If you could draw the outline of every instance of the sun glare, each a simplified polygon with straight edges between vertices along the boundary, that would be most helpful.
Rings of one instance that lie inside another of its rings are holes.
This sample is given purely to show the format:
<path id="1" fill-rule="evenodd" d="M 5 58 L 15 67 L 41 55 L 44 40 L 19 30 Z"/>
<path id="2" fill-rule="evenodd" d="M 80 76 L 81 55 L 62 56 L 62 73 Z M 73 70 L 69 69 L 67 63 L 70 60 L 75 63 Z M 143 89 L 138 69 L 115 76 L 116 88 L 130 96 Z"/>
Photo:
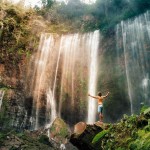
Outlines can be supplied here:
<path id="1" fill-rule="evenodd" d="M 89 4 L 95 3 L 96 0 L 82 0 L 84 3 Z"/>

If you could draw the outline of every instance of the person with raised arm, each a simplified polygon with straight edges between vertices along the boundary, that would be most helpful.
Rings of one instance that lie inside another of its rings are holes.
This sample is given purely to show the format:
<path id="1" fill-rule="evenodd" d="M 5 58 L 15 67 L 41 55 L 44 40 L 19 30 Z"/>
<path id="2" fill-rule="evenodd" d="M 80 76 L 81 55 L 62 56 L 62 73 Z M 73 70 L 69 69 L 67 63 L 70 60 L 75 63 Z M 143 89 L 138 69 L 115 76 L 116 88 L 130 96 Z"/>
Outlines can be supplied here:
<path id="1" fill-rule="evenodd" d="M 104 96 L 103 97 L 101 92 L 98 92 L 98 96 L 93 96 L 89 94 L 87 95 L 89 96 L 97 100 L 98 100 L 98 110 L 100 121 L 101 122 L 103 122 L 103 101 L 109 94 L 109 92 L 106 92 L 108 93 Z"/>

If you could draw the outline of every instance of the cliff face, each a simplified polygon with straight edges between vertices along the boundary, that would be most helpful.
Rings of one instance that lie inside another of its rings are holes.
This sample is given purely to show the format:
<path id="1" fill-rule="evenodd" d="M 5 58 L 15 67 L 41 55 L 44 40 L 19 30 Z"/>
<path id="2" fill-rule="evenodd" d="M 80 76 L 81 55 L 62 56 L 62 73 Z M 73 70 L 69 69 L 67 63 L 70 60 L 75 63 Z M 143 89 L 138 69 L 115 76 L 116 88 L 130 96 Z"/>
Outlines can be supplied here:
<path id="1" fill-rule="evenodd" d="M 1 82 L 0 83 L 0 91 L 4 91 L 5 93 L 4 97 L 3 98 L 1 110 L 0 125 L 1 128 L 9 128 L 10 126 L 19 127 L 25 118 L 26 113 L 25 110 L 24 105 L 25 95 L 24 88 L 25 82 L 25 78 L 26 62 L 25 60 L 21 60 L 18 64 L 14 66 L 6 62 L 5 64 L 1 64 L 0 67 Z"/>
<path id="2" fill-rule="evenodd" d="M 25 124 L 27 113 L 25 109 L 24 104 L 26 97 L 26 92 L 25 88 L 26 84 L 26 77 L 29 60 L 30 56 L 33 52 L 33 51 L 37 49 L 38 45 L 40 32 L 44 30 L 46 26 L 42 21 L 42 19 L 36 15 L 34 11 L 30 10 L 25 10 L 22 8 L 9 4 L 5 4 L 1 3 L 0 10 L 0 41 L 1 39 L 0 46 L 0 92 L 5 91 L 5 95 L 4 95 L 1 109 L 0 122 L 0 128 L 6 128 L 10 126 L 14 126 L 21 129 L 21 126 L 25 126 Z"/>
<path id="3" fill-rule="evenodd" d="M 128 95 L 126 77 L 126 73 L 124 61 L 124 56 L 118 57 L 117 53 L 116 44 L 116 36 L 114 32 L 113 34 L 111 34 L 101 38 L 100 45 L 99 58 L 98 73 L 97 90 L 102 92 L 104 96 L 109 90 L 110 94 L 104 102 L 104 118 L 105 122 L 116 122 L 117 120 L 122 118 L 123 114 L 130 114 L 130 103 Z"/>

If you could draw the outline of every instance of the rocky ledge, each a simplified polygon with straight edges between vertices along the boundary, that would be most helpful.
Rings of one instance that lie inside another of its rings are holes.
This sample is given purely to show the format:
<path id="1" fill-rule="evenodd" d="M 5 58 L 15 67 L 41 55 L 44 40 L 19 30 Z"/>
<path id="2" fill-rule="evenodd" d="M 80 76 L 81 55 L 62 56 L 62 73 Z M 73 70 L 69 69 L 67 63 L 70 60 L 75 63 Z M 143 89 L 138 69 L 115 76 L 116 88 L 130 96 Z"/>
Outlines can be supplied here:
<path id="1" fill-rule="evenodd" d="M 82 122 L 75 125 L 74 132 L 70 138 L 70 142 L 80 150 L 109 150 L 107 149 L 114 150 L 149 150 L 150 148 L 150 108 L 146 108 L 148 109 L 143 110 L 139 116 L 135 115 L 130 116 L 124 115 L 123 119 L 122 119 L 117 123 L 113 124 L 109 124 L 101 123 L 98 122 L 92 125 L 86 125 L 86 124 Z"/>

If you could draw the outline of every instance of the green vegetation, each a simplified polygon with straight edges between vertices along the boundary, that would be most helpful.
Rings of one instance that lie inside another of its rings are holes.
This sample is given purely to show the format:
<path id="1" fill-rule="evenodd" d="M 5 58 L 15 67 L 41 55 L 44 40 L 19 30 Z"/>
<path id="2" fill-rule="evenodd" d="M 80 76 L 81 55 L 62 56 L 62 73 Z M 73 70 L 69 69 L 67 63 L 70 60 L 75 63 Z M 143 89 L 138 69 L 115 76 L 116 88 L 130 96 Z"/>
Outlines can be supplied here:
<path id="1" fill-rule="evenodd" d="M 109 131 L 108 130 L 104 130 L 102 131 L 95 136 L 92 142 L 92 143 L 96 143 L 106 135 Z"/>
<path id="2" fill-rule="evenodd" d="M 35 34 L 33 37 L 32 26 L 31 18 L 33 21 L 34 19 L 32 18 L 36 15 L 35 14 L 34 10 L 25 10 L 20 6 L 15 6 L 11 4 L 7 3 L 1 3 L 0 8 L 0 41 L 1 39 L 0 46 L 0 62 L 1 64 L 5 64 L 10 62 L 11 65 L 15 65 L 19 63 L 23 58 L 27 56 L 28 58 L 31 53 L 37 46 L 35 43 L 38 39 Z M 32 46 L 31 44 L 32 41 Z"/>
<path id="3" fill-rule="evenodd" d="M 148 132 L 144 130 L 139 130 L 138 133 L 138 137 L 135 141 L 131 142 L 131 145 L 130 143 L 129 148 L 132 150 L 136 150 L 134 149 L 139 150 L 146 150 L 150 149 L 150 127 Z"/>
<path id="4" fill-rule="evenodd" d="M 60 138 L 61 140 L 69 136 L 70 133 L 69 132 L 67 125 L 62 119 L 58 118 L 56 118 L 52 125 L 50 129 L 50 133 L 51 133 L 56 136 Z"/>
<path id="5" fill-rule="evenodd" d="M 51 8 L 54 3 L 54 0 L 42 0 L 42 4 L 44 9 L 48 9 Z"/>
<path id="6" fill-rule="evenodd" d="M 35 150 L 39 149 L 48 150 L 54 149 L 49 141 L 49 138 L 45 135 L 36 135 L 36 131 L 35 133 L 31 133 L 26 131 L 21 133 L 17 133 L 12 130 L 11 131 L 7 130 L 6 131 L 0 132 L 0 147 L 1 149 L 6 148 L 11 150 L 12 149 L 20 149 L 27 150 L 31 149 Z"/>
<path id="7" fill-rule="evenodd" d="M 58 32 L 78 32 L 76 31 L 85 32 L 92 31 L 98 29 L 100 29 L 103 34 L 109 34 L 113 33 L 113 30 L 116 24 L 122 21 L 127 19 L 138 15 L 144 12 L 149 9 L 150 9 L 150 4 L 149 0 L 128 0 L 130 1 L 124 0 L 97 0 L 95 4 L 89 5 L 85 4 L 79 0 L 76 1 L 70 0 L 69 1 L 66 5 L 63 1 L 60 5 L 60 3 L 55 2 L 50 6 L 52 7 L 43 7 L 42 9 L 38 10 L 38 12 L 51 22 L 52 26 L 51 31 Z"/>
<path id="8" fill-rule="evenodd" d="M 135 16 L 140 14 L 144 12 L 150 8 L 150 2 L 147 0 L 129 0 L 131 1 L 123 0 L 109 0 L 105 1 L 101 0 L 97 0 L 95 4 L 89 5 L 85 4 L 79 0 L 75 1 L 71 0 L 66 4 L 64 2 L 60 3 L 53 0 L 42 0 L 42 8 L 35 7 L 35 9 L 25 9 L 19 5 L 20 6 L 15 6 L 7 3 L 5 4 L 1 2 L 0 11 L 1 11 L 0 18 L 0 41 L 1 39 L 0 48 L 1 46 L 0 53 L 0 63 L 3 63 L 7 61 L 14 65 L 18 64 L 25 56 L 29 57 L 33 50 L 37 48 L 39 39 L 39 31 L 33 31 L 40 28 L 36 26 L 37 24 L 43 26 L 41 32 L 43 31 L 43 27 L 46 25 L 47 32 L 56 33 L 64 33 L 83 32 L 87 32 L 95 30 L 100 29 L 103 34 L 109 33 L 109 34 L 113 33 L 115 25 L 121 21 Z M 39 15 L 42 16 L 40 19 Z"/>
<path id="9" fill-rule="evenodd" d="M 45 135 L 41 135 L 39 138 L 39 142 L 47 145 L 51 146 L 50 142 L 49 141 L 49 137 Z"/>
<path id="10" fill-rule="evenodd" d="M 138 116 L 133 115 L 131 116 L 124 115 L 123 119 L 120 122 L 113 125 L 108 125 L 110 126 L 109 129 L 105 130 L 104 130 L 96 135 L 94 138 L 92 143 L 97 144 L 95 143 L 100 142 L 101 144 L 101 148 L 105 150 L 111 149 L 120 150 L 129 150 L 127 149 L 134 150 L 146 150 L 150 149 L 150 108 L 147 108 L 142 114 Z"/>

